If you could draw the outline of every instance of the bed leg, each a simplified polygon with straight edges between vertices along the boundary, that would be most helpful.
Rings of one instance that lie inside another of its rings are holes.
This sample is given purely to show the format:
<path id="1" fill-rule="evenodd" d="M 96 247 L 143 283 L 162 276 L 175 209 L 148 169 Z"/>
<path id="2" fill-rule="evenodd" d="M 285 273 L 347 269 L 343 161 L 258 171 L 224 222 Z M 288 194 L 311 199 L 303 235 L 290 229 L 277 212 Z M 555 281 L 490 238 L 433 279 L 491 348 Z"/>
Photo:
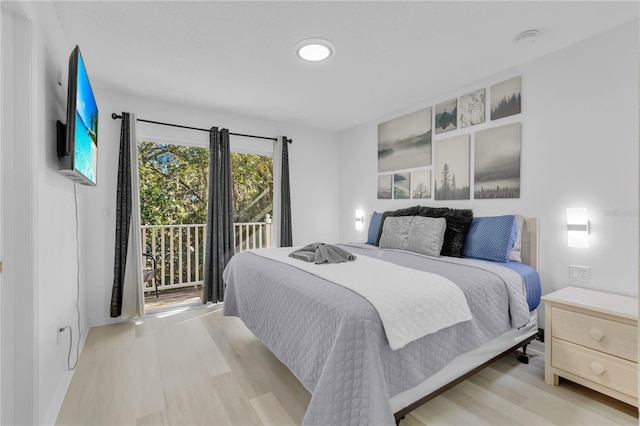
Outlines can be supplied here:
<path id="1" fill-rule="evenodd" d="M 527 345 L 523 345 L 525 346 L 522 346 L 522 353 L 517 353 L 517 360 L 524 364 L 528 364 L 531 355 L 527 354 L 526 351 Z"/>
<path id="2" fill-rule="evenodd" d="M 405 416 L 403 416 L 401 417 L 396 419 L 396 426 L 398 426 L 403 419 L 405 419 Z"/>

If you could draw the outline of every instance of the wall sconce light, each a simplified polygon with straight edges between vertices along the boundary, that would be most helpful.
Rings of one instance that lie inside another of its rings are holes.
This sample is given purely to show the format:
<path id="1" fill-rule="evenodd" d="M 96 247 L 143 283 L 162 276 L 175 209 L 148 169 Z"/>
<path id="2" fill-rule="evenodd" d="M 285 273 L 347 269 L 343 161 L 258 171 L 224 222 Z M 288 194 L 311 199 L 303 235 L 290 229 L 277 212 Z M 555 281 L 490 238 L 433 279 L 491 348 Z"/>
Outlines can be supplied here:
<path id="1" fill-rule="evenodd" d="M 587 208 L 567 208 L 567 219 L 568 241 L 568 247 L 575 247 L 588 248 L 588 242 L 589 229 Z"/>
<path id="2" fill-rule="evenodd" d="M 355 209 L 355 229 L 358 230 L 362 230 L 364 227 L 364 214 L 363 210 L 359 209 Z"/>

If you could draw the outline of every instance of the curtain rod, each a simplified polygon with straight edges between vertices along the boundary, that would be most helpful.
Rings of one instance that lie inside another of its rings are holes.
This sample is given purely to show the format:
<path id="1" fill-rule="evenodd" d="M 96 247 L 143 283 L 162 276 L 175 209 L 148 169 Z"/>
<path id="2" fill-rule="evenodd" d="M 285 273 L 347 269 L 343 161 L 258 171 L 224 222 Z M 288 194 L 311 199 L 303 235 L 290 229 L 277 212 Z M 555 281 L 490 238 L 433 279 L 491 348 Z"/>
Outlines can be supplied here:
<path id="1" fill-rule="evenodd" d="M 187 126 L 168 123 L 137 118 L 137 121 L 168 126 L 193 130 L 208 132 L 211 131 L 208 129 L 199 128 Z M 277 138 L 268 137 L 251 135 L 247 134 L 233 133 L 230 132 L 229 135 L 268 140 L 277 141 Z M 121 119 L 122 117 L 121 115 L 117 115 L 115 112 L 111 114 L 112 119 Z M 292 143 L 292 140 L 287 140 L 291 143 Z"/>

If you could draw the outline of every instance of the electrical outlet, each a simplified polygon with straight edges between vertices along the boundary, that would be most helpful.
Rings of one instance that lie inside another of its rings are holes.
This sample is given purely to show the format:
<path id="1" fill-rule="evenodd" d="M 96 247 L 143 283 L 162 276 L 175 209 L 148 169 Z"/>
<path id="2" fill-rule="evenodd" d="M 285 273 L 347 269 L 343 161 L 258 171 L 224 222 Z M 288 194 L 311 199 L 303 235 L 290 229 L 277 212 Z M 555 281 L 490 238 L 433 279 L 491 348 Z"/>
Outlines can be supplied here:
<path id="1" fill-rule="evenodd" d="M 587 284 L 590 283 L 590 267 L 587 266 L 569 265 L 569 277 L 570 281 L 579 282 Z"/>

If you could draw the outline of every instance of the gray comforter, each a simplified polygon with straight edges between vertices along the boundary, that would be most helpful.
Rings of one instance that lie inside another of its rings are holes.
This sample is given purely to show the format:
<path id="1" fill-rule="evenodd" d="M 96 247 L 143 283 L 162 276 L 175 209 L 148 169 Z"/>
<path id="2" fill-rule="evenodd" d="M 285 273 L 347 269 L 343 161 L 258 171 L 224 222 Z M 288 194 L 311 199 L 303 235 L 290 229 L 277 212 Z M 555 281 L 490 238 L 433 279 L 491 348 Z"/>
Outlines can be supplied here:
<path id="1" fill-rule="evenodd" d="M 379 316 L 371 304 L 354 292 L 293 267 L 247 252 L 236 254 L 223 272 L 226 286 L 224 314 L 240 317 L 248 328 L 295 374 L 312 395 L 303 424 L 326 425 L 370 425 L 395 424 L 390 404 L 390 398 L 420 383 L 443 367 L 453 358 L 511 329 L 513 319 L 529 318 L 525 292 L 521 279 L 512 275 L 506 268 L 496 267 L 489 262 L 477 262 L 446 258 L 434 258 L 397 250 L 383 250 L 373 246 L 349 245 L 349 252 L 375 257 L 409 267 L 439 274 L 455 282 L 464 292 L 474 318 L 419 339 L 394 352 L 389 346 Z"/>

